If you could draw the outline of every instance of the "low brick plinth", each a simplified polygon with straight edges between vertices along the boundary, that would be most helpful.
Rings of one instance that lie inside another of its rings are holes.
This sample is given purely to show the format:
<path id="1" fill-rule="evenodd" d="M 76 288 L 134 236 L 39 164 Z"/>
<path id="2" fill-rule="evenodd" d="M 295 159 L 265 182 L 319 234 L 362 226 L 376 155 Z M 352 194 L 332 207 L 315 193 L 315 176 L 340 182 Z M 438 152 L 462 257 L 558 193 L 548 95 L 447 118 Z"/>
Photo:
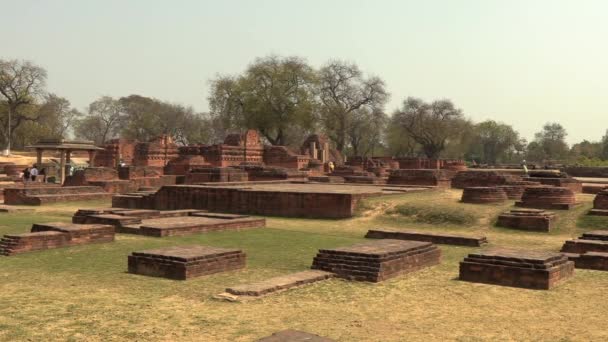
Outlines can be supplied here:
<path id="1" fill-rule="evenodd" d="M 497 187 L 468 187 L 463 190 L 461 201 L 464 203 L 482 204 L 491 203 L 500 203 L 508 200 L 507 195 L 504 190 Z"/>
<path id="2" fill-rule="evenodd" d="M 186 217 L 181 217 L 165 218 L 144 220 L 139 228 L 137 234 L 156 237 L 179 236 L 216 231 L 235 230 L 239 230 L 265 227 L 266 221 L 264 218 L 253 218 L 249 217 L 237 218 L 205 217 L 190 216 Z M 123 231 L 126 233 L 133 233 L 133 230 Z"/>
<path id="3" fill-rule="evenodd" d="M 405 240 L 430 242 L 436 244 L 442 244 L 462 246 L 478 247 L 489 242 L 485 236 L 467 236 L 448 234 L 423 232 L 399 230 L 393 229 L 369 229 L 365 237 L 367 238 L 380 239 L 390 239 Z"/>
<path id="4" fill-rule="evenodd" d="M 334 340 L 305 332 L 296 330 L 289 329 L 274 333 L 270 336 L 258 340 L 255 342 L 335 342 Z"/>
<path id="5" fill-rule="evenodd" d="M 572 208 L 577 204 L 575 194 L 571 189 L 559 187 L 547 186 L 537 186 L 533 187 L 527 187 L 524 192 L 521 201 L 516 202 L 515 205 L 519 207 L 542 209 L 549 209 L 568 210 Z"/>
<path id="6" fill-rule="evenodd" d="M 575 268 L 597 270 L 608 271 L 608 253 L 600 252 L 587 252 L 583 254 L 565 253 L 569 260 L 575 262 Z"/>
<path id="7" fill-rule="evenodd" d="M 397 170 L 392 170 L 389 175 L 387 184 L 404 185 L 435 186 L 438 187 L 451 187 L 451 179 L 453 175 L 453 172 L 443 170 L 427 169 L 399 169 Z"/>
<path id="8" fill-rule="evenodd" d="M 594 199 L 593 205 L 593 209 L 600 210 L 608 210 L 608 190 L 603 190 L 599 192 L 598 192 Z"/>
<path id="9" fill-rule="evenodd" d="M 368 176 L 356 176 L 358 175 L 350 176 L 347 175 L 343 177 L 346 183 L 365 184 L 386 184 L 386 179 L 384 178 L 374 176 L 376 175 Z"/>
<path id="10" fill-rule="evenodd" d="M 585 183 L 584 183 L 583 184 L 582 192 L 586 194 L 597 194 L 604 190 L 608 189 L 608 185 L 606 184 Z"/>
<path id="11" fill-rule="evenodd" d="M 493 171 L 470 170 L 468 171 L 460 171 L 452 178 L 451 187 L 462 189 L 469 187 L 488 187 L 507 184 L 516 181 L 521 181 L 520 177 L 510 174 Z"/>
<path id="12" fill-rule="evenodd" d="M 332 278 L 334 274 L 329 272 L 314 270 L 308 270 L 306 271 L 298 272 L 282 276 L 270 278 L 256 283 L 234 286 L 226 289 L 227 293 L 238 296 L 251 296 L 256 297 L 297 287 Z"/>
<path id="13" fill-rule="evenodd" d="M 460 264 L 459 280 L 506 286 L 547 290 L 573 275 L 575 264 L 562 254 L 542 251 L 534 251 L 497 248 L 482 252 L 469 254 Z"/>
<path id="14" fill-rule="evenodd" d="M 564 245 L 562 247 L 561 252 L 568 253 L 573 253 L 582 254 L 588 252 L 608 252 L 608 230 L 597 230 L 583 233 L 579 238 L 565 241 Z"/>
<path id="15" fill-rule="evenodd" d="M 0 241 L 0 255 L 13 255 L 33 251 L 50 249 L 95 243 L 102 243 L 114 241 L 115 231 L 113 226 L 95 224 L 87 225 L 81 225 L 62 222 L 51 222 L 53 223 L 34 224 L 30 233 L 5 235 Z"/>
<path id="16" fill-rule="evenodd" d="M 576 193 L 581 193 L 583 188 L 583 184 L 576 179 L 568 177 L 525 177 L 524 180 L 530 181 L 534 181 L 539 182 L 544 185 L 548 185 L 552 186 L 568 188 L 569 189 Z"/>
<path id="17" fill-rule="evenodd" d="M 5 204 L 18 205 L 40 205 L 48 203 L 75 201 L 93 200 L 108 199 L 112 197 L 112 194 L 105 192 L 101 187 L 95 186 L 68 186 L 64 187 L 34 186 L 30 188 L 26 187 L 22 188 L 8 188 L 4 190 Z"/>
<path id="18" fill-rule="evenodd" d="M 309 175 L 308 180 L 312 182 L 329 183 L 344 183 L 345 181 L 344 177 L 336 176 L 310 176 Z"/>
<path id="19" fill-rule="evenodd" d="M 245 253 L 238 249 L 223 248 L 198 245 L 200 246 L 178 246 L 134 252 L 128 257 L 128 269 L 129 273 L 173 279 L 178 280 L 184 280 L 205 275 L 239 269 L 245 267 L 246 259 Z"/>
<path id="20" fill-rule="evenodd" d="M 530 231 L 549 232 L 553 227 L 557 219 L 557 215 L 555 213 L 546 211 L 541 209 L 514 209 L 500 214 L 497 221 L 497 225 L 501 227 Z"/>
<path id="21" fill-rule="evenodd" d="M 321 249 L 313 260 L 312 269 L 316 269 L 334 273 L 338 277 L 350 280 L 361 281 L 379 282 L 402 274 L 418 270 L 439 263 L 441 254 L 440 250 L 430 242 L 383 239 L 375 241 L 358 244 L 351 246 L 332 249 Z"/>

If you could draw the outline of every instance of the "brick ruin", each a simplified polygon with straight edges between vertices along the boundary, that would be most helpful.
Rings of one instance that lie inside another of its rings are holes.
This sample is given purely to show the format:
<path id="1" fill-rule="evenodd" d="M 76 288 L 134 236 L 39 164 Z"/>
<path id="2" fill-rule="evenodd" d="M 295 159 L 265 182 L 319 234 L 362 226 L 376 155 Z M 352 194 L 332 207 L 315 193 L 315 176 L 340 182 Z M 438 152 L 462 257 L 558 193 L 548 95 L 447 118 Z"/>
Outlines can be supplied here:
<path id="1" fill-rule="evenodd" d="M 394 159 L 398 162 L 398 169 L 444 169 L 454 171 L 467 171 L 466 163 L 462 160 L 435 159 L 421 158 L 398 158 Z"/>
<path id="2" fill-rule="evenodd" d="M 583 183 L 575 179 L 562 172 L 540 171 L 529 171 L 529 177 L 524 177 L 522 180 L 539 182 L 543 185 L 549 185 L 559 187 L 564 187 L 570 189 L 576 193 L 582 193 Z"/>
<path id="3" fill-rule="evenodd" d="M 459 246 L 478 247 L 488 243 L 486 236 L 467 236 L 450 234 L 410 231 L 391 229 L 379 228 L 377 229 L 369 229 L 365 237 L 367 238 L 380 239 L 390 239 L 405 240 L 430 242 L 434 244 L 443 244 Z"/>
<path id="4" fill-rule="evenodd" d="M 216 231 L 235 230 L 240 230 L 265 227 L 266 222 L 265 218 L 255 218 L 244 215 L 237 215 L 221 213 L 210 213 L 198 210 L 171 210 L 167 211 L 151 210 L 137 210 L 120 208 L 80 209 L 73 217 L 71 222 L 79 224 L 104 224 L 113 226 L 117 233 L 132 234 L 155 237 L 182 236 Z"/>
<path id="5" fill-rule="evenodd" d="M 255 342 L 336 342 L 334 340 L 309 333 L 291 329 L 275 332 L 271 335 L 258 340 Z"/>
<path id="6" fill-rule="evenodd" d="M 167 278 L 177 280 L 185 280 L 206 275 L 240 269 L 245 267 L 246 261 L 246 254 L 239 249 L 225 248 L 197 245 L 192 246 L 178 246 L 147 250 L 134 252 L 128 256 L 128 269 L 129 273 L 150 276 Z"/>
<path id="7" fill-rule="evenodd" d="M 576 268 L 608 271 L 608 230 L 598 230 L 594 231 L 590 231 L 585 233 L 577 239 L 569 240 L 564 243 L 561 250 L 570 260 L 574 262 Z"/>
<path id="8" fill-rule="evenodd" d="M 406 185 L 429 186 L 433 186 L 445 188 L 449 188 L 451 185 L 451 180 L 453 176 L 452 172 L 444 170 L 431 170 L 409 169 L 400 169 L 396 170 L 391 170 L 387 183 L 390 184 Z"/>
<path id="9" fill-rule="evenodd" d="M 593 209 L 590 210 L 589 214 L 591 215 L 608 216 L 608 189 L 599 192 L 595 197 L 593 203 Z"/>
<path id="10" fill-rule="evenodd" d="M 63 187 L 49 186 L 27 187 L 20 188 L 8 188 L 4 189 L 4 203 L 11 205 L 40 205 L 68 201 L 82 201 L 91 200 L 110 199 L 112 194 L 104 191 L 100 186 L 69 186 Z"/>
<path id="11" fill-rule="evenodd" d="M 507 201 L 508 199 L 506 192 L 502 189 L 498 187 L 466 187 L 463 192 L 461 202 L 465 203 L 482 204 L 495 203 L 499 203 Z"/>
<path id="12" fill-rule="evenodd" d="M 466 281 L 523 288 L 549 290 L 574 274 L 574 263 L 562 254 L 550 252 L 495 248 L 486 251 L 469 254 L 460 264 L 459 279 Z"/>
<path id="13" fill-rule="evenodd" d="M 358 202 L 366 196 L 374 196 L 383 194 L 380 188 L 373 192 L 352 190 L 344 191 L 330 189 L 310 190 L 313 185 L 305 185 L 289 184 L 282 186 L 257 187 L 249 188 L 246 183 L 242 186 L 225 186 L 182 185 L 164 186 L 155 193 L 140 196 L 132 195 L 115 195 L 111 203 L 115 207 L 165 210 L 188 209 L 194 209 L 243 214 L 277 216 L 323 218 L 348 218 L 353 216 Z"/>
<path id="14" fill-rule="evenodd" d="M 514 202 L 517 207 L 544 209 L 549 209 L 568 210 L 577 205 L 575 193 L 571 189 L 567 188 L 548 186 L 535 186 L 531 187 L 527 187 L 524 192 L 521 201 Z"/>
<path id="15" fill-rule="evenodd" d="M 555 213 L 546 211 L 541 209 L 513 209 L 498 215 L 497 226 L 528 231 L 549 232 L 554 226 L 558 216 Z"/>
<path id="16" fill-rule="evenodd" d="M 53 223 L 35 224 L 33 225 L 30 233 L 5 235 L 0 241 L 0 255 L 8 256 L 27 252 L 96 243 L 114 242 L 115 231 L 113 227 L 109 225 L 97 224 L 73 224 L 61 222 L 51 222 Z"/>
<path id="17" fill-rule="evenodd" d="M 335 273 L 336 277 L 358 281 L 380 282 L 397 276 L 401 274 L 412 272 L 428 266 L 436 265 L 440 262 L 441 252 L 436 246 L 428 242 L 382 239 L 377 241 L 366 242 L 347 247 L 328 249 L 320 249 L 313 261 L 312 268 L 329 272 Z"/>
<path id="18" fill-rule="evenodd" d="M 452 187 L 454 188 L 463 189 L 467 187 L 489 187 L 509 184 L 509 183 L 521 181 L 521 178 L 515 175 L 496 171 L 486 171 L 471 170 L 467 171 L 462 171 L 457 173 L 452 179 Z"/>

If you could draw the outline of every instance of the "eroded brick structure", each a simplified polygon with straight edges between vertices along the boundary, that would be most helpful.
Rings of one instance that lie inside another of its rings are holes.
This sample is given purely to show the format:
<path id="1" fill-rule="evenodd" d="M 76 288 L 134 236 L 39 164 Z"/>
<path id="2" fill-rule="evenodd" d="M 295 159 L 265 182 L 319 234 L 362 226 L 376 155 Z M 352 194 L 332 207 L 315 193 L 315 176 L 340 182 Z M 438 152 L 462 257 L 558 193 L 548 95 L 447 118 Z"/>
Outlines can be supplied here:
<path id="1" fill-rule="evenodd" d="M 598 192 L 594 199 L 593 205 L 593 209 L 588 214 L 593 215 L 608 216 L 608 189 Z"/>
<path id="2" fill-rule="evenodd" d="M 510 174 L 493 171 L 488 171 L 470 170 L 468 171 L 459 171 L 452 179 L 452 187 L 455 188 L 463 189 L 467 187 L 488 187 L 508 184 L 515 181 L 521 181 L 520 177 Z"/>
<path id="3" fill-rule="evenodd" d="M 506 192 L 502 189 L 498 187 L 466 187 L 463 192 L 461 202 L 466 203 L 480 204 L 493 203 L 500 203 L 508 200 Z"/>
<path id="4" fill-rule="evenodd" d="M 177 280 L 186 280 L 195 277 L 244 268 L 246 261 L 246 255 L 240 249 L 233 249 L 197 245 L 193 246 L 177 246 L 134 252 L 128 257 L 128 269 L 129 273 L 149 276 L 162 277 Z"/>
<path id="5" fill-rule="evenodd" d="M 312 268 L 334 273 L 338 277 L 350 280 L 361 281 L 379 282 L 406 273 L 415 271 L 422 268 L 438 264 L 440 261 L 441 251 L 430 242 L 383 239 L 345 247 L 330 249 L 321 249 L 313 261 Z"/>
<path id="6" fill-rule="evenodd" d="M 475 247 L 479 247 L 484 244 L 488 243 L 486 236 L 467 236 L 450 234 L 409 231 L 394 229 L 379 228 L 377 229 L 370 229 L 365 236 L 366 238 L 383 239 L 389 239 L 406 240 L 430 242 L 436 244 L 442 244 Z"/>
<path id="7" fill-rule="evenodd" d="M 608 230 L 597 230 L 583 233 L 579 238 L 571 240 L 567 240 L 562 247 L 561 251 L 565 253 L 571 253 L 582 254 L 588 252 L 608 252 Z"/>
<path id="8" fill-rule="evenodd" d="M 571 189 L 559 187 L 547 186 L 535 186 L 533 187 L 527 187 L 524 192 L 521 201 L 518 201 L 514 204 L 519 207 L 542 209 L 554 209 L 569 210 L 577 204 L 575 194 Z"/>
<path id="9" fill-rule="evenodd" d="M 557 219 L 557 215 L 555 213 L 546 211 L 541 209 L 514 209 L 500 214 L 497 221 L 497 225 L 501 227 L 530 231 L 549 232 L 553 227 Z"/>
<path id="10" fill-rule="evenodd" d="M 5 235 L 0 241 L 0 255 L 4 255 L 8 256 L 32 251 L 49 249 L 95 243 L 102 243 L 114 241 L 115 231 L 113 226 L 100 224 L 73 224 L 61 222 L 51 222 L 53 223 L 35 224 L 33 225 L 30 233 Z"/>
<path id="11" fill-rule="evenodd" d="M 426 169 L 428 170 L 412 169 L 400 169 L 396 170 L 391 170 L 387 183 L 389 184 L 408 185 L 433 186 L 445 188 L 449 188 L 451 184 L 451 179 L 453 176 L 452 172 L 445 170 L 434 170 Z"/>
<path id="12" fill-rule="evenodd" d="M 548 290 L 573 275 L 574 271 L 574 263 L 562 254 L 543 251 L 536 251 L 496 248 L 486 251 L 469 254 L 460 264 L 459 278 L 466 281 L 525 288 Z"/>

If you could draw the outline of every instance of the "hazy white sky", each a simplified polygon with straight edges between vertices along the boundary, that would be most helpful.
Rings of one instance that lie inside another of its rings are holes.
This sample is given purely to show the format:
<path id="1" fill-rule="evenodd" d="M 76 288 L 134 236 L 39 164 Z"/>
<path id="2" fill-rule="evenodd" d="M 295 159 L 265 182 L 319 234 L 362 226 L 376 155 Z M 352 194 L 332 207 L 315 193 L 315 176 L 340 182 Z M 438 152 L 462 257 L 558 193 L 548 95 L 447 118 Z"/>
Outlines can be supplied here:
<path id="1" fill-rule="evenodd" d="M 391 113 L 408 95 L 427 99 L 450 98 L 474 120 L 493 119 L 511 124 L 528 139 L 547 121 L 561 122 L 569 132 L 568 141 L 599 140 L 608 127 L 608 0 L 374 0 L 311 0 L 303 1 L 281 0 L 177 0 L 173 1 L 139 0 L 0 0 L 0 58 L 30 59 L 48 70 L 48 90 L 67 98 L 81 110 L 101 95 L 124 96 L 135 93 L 192 106 L 201 111 L 207 110 L 208 81 L 218 73 L 239 73 L 256 57 L 271 54 L 303 56 L 315 67 L 330 59 L 337 58 L 355 62 L 367 73 L 379 75 L 385 80 L 392 95 L 387 110 Z"/>

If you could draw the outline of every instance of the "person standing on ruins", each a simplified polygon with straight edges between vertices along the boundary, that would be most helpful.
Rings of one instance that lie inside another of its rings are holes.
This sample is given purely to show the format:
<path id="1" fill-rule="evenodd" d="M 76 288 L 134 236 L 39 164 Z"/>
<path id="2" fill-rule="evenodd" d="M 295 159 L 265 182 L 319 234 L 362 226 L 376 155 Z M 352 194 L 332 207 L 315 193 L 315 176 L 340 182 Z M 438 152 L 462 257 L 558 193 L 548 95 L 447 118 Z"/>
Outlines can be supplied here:
<path id="1" fill-rule="evenodd" d="M 23 170 L 23 179 L 24 183 L 25 183 L 29 182 L 30 178 L 30 169 L 31 168 L 27 167 Z"/>
<path id="2" fill-rule="evenodd" d="M 38 170 L 35 164 L 34 164 L 30 171 L 31 180 L 32 182 L 36 181 L 36 177 L 38 176 Z"/>

